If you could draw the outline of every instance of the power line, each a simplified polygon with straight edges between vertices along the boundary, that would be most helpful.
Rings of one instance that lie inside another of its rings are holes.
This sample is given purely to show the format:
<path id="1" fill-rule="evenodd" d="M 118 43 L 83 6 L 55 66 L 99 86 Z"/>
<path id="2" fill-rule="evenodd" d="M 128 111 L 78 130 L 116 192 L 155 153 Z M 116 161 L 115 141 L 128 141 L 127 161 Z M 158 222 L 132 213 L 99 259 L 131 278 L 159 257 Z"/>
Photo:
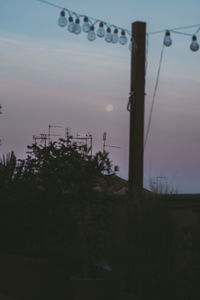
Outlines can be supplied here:
<path id="1" fill-rule="evenodd" d="M 145 61 L 145 76 L 147 73 L 148 63 L 148 59 L 149 45 L 149 34 L 146 34 L 146 46 Z"/>
<path id="2" fill-rule="evenodd" d="M 36 0 L 38 1 L 48 5 L 59 9 L 63 9 L 63 7 L 57 5 L 45 0 Z"/>
<path id="3" fill-rule="evenodd" d="M 200 24 L 192 24 L 194 25 L 184 26 L 173 28 L 170 30 L 175 30 L 188 29 L 196 27 L 200 27 Z"/>
<path id="4" fill-rule="evenodd" d="M 177 34 L 181 34 L 183 32 L 179 32 L 176 30 L 189 29 L 193 28 L 198 27 L 198 31 L 196 33 L 200 30 L 200 24 L 195 24 L 193 25 L 185 26 L 177 27 L 169 29 L 164 29 L 152 32 L 148 32 L 149 36 L 150 35 L 158 34 L 166 32 L 166 30 L 171 31 L 176 31 Z"/>
<path id="5" fill-rule="evenodd" d="M 163 58 L 163 56 L 165 45 L 163 44 L 160 56 L 159 64 L 156 78 L 156 81 L 153 94 L 152 102 L 149 116 L 147 128 L 145 137 L 144 148 L 145 150 L 145 148 L 148 138 L 151 125 L 151 123 L 153 111 L 156 95 L 157 90 L 160 76 L 160 72 Z"/>
<path id="6" fill-rule="evenodd" d="M 195 34 L 196 34 L 200 31 L 200 27 L 196 30 Z"/>
<path id="7" fill-rule="evenodd" d="M 172 32 L 176 34 L 178 34 L 188 36 L 193 36 L 193 34 L 189 33 L 181 32 L 174 30 L 169 30 Z"/>

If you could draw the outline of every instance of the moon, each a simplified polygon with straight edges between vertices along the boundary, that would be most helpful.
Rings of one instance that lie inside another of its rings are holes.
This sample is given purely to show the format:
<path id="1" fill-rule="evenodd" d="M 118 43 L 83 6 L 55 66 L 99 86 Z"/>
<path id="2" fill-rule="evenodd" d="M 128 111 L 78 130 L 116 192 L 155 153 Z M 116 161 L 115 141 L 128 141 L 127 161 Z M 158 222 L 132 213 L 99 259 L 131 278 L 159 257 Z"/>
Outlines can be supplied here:
<path id="1" fill-rule="evenodd" d="M 113 111 L 114 108 L 112 104 L 108 104 L 108 106 L 107 104 L 105 108 L 107 112 L 109 112 Z"/>

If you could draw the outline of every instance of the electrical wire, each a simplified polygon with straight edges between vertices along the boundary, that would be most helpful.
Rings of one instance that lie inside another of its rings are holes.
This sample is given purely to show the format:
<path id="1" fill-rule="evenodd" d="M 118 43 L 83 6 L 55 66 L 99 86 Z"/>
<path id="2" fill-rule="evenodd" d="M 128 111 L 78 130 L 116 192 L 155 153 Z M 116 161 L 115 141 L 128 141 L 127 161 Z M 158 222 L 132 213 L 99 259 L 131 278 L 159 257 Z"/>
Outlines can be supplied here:
<path id="1" fill-rule="evenodd" d="M 193 25 L 185 26 L 173 28 L 170 30 L 175 30 L 188 29 L 196 27 L 200 27 L 200 24 L 195 24 Z"/>
<path id="2" fill-rule="evenodd" d="M 192 35 L 191 34 L 183 32 L 177 31 L 178 30 L 185 29 L 189 29 L 193 28 L 198 27 L 197 31 L 196 32 L 197 34 L 200 30 L 200 24 L 194 24 L 196 25 L 192 25 L 179 27 L 169 29 L 167 30 L 178 34 Z M 161 30 L 147 33 L 150 35 L 152 35 L 161 33 L 166 32 L 166 29 Z"/>
<path id="3" fill-rule="evenodd" d="M 38 1 L 48 5 L 59 9 L 63 9 L 63 7 L 57 5 L 45 0 L 36 0 Z"/>
<path id="4" fill-rule="evenodd" d="M 159 34 L 159 33 L 163 33 L 167 31 L 172 32 L 176 34 L 184 35 L 188 36 L 192 36 L 194 34 L 183 32 L 182 32 L 172 29 L 168 29 L 170 30 L 164 30 L 153 32 L 148 33 L 148 35 Z M 198 29 L 199 31 L 200 29 L 200 28 Z"/>
<path id="5" fill-rule="evenodd" d="M 147 32 L 146 37 L 146 44 L 145 59 L 145 77 L 147 73 L 148 63 L 148 59 L 149 45 L 149 36 Z"/>
<path id="6" fill-rule="evenodd" d="M 196 30 L 195 35 L 200 31 L 200 27 Z"/>
<path id="7" fill-rule="evenodd" d="M 165 47 L 163 43 L 161 52 L 160 57 L 159 64 L 157 73 L 155 86 L 154 89 L 152 101 L 149 117 L 147 127 L 146 133 L 145 137 L 144 148 L 145 149 L 147 142 L 150 130 L 152 117 L 154 105 L 155 104 L 155 100 L 158 87 L 159 80 L 160 76 L 160 72 L 163 58 L 164 50 Z"/>
<path id="8" fill-rule="evenodd" d="M 153 35 L 161 33 L 166 32 L 166 29 L 162 30 L 152 32 L 148 32 L 148 35 Z"/>
<path id="9" fill-rule="evenodd" d="M 180 31 L 171 30 L 172 33 L 173 31 L 173 33 L 187 36 L 192 36 L 194 35 L 190 33 L 178 32 Z"/>

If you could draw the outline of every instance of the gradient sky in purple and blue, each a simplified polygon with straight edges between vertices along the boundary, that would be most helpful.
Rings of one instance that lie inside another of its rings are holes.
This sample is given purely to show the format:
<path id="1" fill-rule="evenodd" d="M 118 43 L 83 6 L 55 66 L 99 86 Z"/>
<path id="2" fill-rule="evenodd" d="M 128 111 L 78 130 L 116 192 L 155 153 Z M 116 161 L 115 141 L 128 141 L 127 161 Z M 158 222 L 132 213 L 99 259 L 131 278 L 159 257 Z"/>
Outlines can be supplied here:
<path id="1" fill-rule="evenodd" d="M 3 107 L 3 113 L 0 117 L 0 136 L 2 143 L 0 149 L 1 155 L 14 149 L 18 157 L 24 157 L 27 145 L 32 143 L 32 136 L 47 132 L 49 123 L 64 126 L 60 129 L 53 129 L 53 133 L 64 135 L 64 127 L 70 127 L 73 134 L 91 132 L 93 136 L 95 150 L 102 150 L 102 133 L 107 130 L 107 143 L 122 147 L 118 149 L 111 148 L 110 154 L 114 163 L 120 166 L 120 176 L 127 178 L 128 170 L 128 153 L 129 115 L 126 109 L 129 91 L 130 59 L 130 53 L 126 46 L 111 45 L 99 39 L 91 43 L 83 33 L 77 36 L 69 33 L 66 28 L 60 28 L 56 25 L 60 10 L 41 3 L 36 0 L 1 0 L 0 5 L 0 103 Z M 157 176 L 167 176 L 170 187 L 176 187 L 180 193 L 200 193 L 200 52 L 192 53 L 189 49 L 191 36 L 173 35 L 173 46 L 165 49 L 162 67 L 149 138 L 145 151 L 145 186 L 148 187 L 149 178 L 153 178 Z M 93 1 L 51 0 L 56 4 L 77 12 L 101 19 L 125 28 L 130 29 L 131 23 L 138 20 L 147 22 L 147 32 L 200 23 L 200 2 L 196 0 L 168 1 L 127 0 L 121 1 Z M 163 34 L 149 36 L 148 68 L 146 82 L 146 121 L 148 117 L 163 38 Z M 107 104 L 113 104 L 114 110 L 108 113 L 105 108 Z M 191 30 L 185 32 L 193 33 L 195 29 Z"/>

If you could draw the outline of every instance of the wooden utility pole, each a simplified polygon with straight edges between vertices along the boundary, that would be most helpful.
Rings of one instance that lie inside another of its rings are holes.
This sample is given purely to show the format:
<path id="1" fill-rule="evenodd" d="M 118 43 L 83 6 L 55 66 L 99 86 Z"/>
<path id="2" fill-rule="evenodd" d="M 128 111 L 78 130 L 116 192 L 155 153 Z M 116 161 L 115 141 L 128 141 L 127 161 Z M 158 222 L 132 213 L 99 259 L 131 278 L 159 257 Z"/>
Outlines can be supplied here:
<path id="1" fill-rule="evenodd" d="M 133 192 L 133 189 L 140 190 L 143 188 L 143 158 L 144 136 L 144 106 L 145 84 L 145 56 L 146 34 L 146 23 L 142 22 L 133 22 L 132 25 L 132 37 L 133 45 L 131 53 L 131 87 L 129 107 L 130 115 L 130 126 L 129 149 L 129 190 Z"/>

